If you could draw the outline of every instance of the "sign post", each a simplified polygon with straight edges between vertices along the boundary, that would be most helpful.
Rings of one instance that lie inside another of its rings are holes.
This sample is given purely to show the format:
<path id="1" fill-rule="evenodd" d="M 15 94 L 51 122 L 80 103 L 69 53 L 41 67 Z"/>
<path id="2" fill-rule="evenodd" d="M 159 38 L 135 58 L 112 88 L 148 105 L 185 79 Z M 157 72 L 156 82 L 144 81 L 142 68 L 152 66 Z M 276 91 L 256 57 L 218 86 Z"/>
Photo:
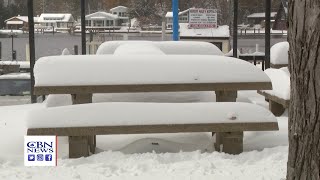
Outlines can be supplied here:
<path id="1" fill-rule="evenodd" d="M 194 29 L 215 28 L 217 28 L 217 10 L 213 9 L 190 9 L 189 12 L 189 28 Z"/>
<path id="2" fill-rule="evenodd" d="M 178 41 L 179 39 L 179 16 L 178 18 L 179 14 L 178 3 L 179 0 L 172 0 L 172 4 L 173 18 L 173 35 L 172 37 L 173 41 Z"/>

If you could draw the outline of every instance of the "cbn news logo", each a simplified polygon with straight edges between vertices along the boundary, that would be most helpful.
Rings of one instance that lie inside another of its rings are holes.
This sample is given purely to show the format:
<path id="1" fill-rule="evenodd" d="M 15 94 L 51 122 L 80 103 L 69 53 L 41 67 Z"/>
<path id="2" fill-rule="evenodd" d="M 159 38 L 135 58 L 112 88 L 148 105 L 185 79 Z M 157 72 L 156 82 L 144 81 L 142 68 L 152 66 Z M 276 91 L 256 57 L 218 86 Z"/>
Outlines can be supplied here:
<path id="1" fill-rule="evenodd" d="M 25 166 L 56 166 L 57 164 L 57 140 L 56 136 L 25 136 L 24 139 L 24 162 Z"/>

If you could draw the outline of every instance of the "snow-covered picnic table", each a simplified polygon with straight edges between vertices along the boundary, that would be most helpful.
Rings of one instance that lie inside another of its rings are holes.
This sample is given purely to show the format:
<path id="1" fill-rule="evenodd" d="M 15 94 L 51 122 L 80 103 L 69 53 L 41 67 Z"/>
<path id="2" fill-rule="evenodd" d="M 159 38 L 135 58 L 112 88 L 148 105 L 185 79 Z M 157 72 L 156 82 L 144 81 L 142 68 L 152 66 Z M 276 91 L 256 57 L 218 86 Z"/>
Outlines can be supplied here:
<path id="1" fill-rule="evenodd" d="M 141 55 L 129 53 L 130 55 L 121 55 L 67 56 L 59 56 L 45 57 L 38 60 L 34 68 L 35 76 L 35 95 L 62 94 L 71 94 L 73 104 L 84 104 L 92 102 L 92 95 L 96 93 L 125 93 L 148 92 L 171 92 L 194 91 L 215 91 L 217 102 L 236 102 L 237 90 L 265 90 L 272 89 L 271 81 L 265 73 L 250 63 L 233 58 L 213 55 L 171 55 L 163 54 L 151 55 L 145 54 Z M 143 133 L 216 132 L 216 149 L 220 151 L 220 145 L 223 145 L 223 151 L 228 153 L 235 154 L 241 153 L 243 149 L 243 131 L 255 131 L 278 130 L 277 122 L 274 116 L 267 110 L 252 104 L 210 104 L 188 103 L 184 105 L 180 103 L 158 104 L 148 104 L 141 102 L 129 104 L 88 104 L 87 106 L 79 105 L 43 109 L 44 116 L 32 116 L 43 114 L 35 111 L 29 118 L 28 135 L 56 135 L 69 136 L 69 157 L 89 156 L 88 146 L 93 154 L 96 146 L 96 135 L 107 134 L 125 134 Z M 214 113 L 204 117 L 206 107 L 215 109 Z M 77 118 L 80 113 L 67 113 L 73 111 L 84 112 L 83 120 Z M 117 109 L 114 111 L 104 111 L 103 109 L 108 107 Z M 113 114 L 120 110 L 128 118 L 123 118 L 119 113 Z M 98 117 L 98 109 L 105 113 L 102 117 Z M 50 115 L 54 110 L 56 115 L 60 114 L 64 117 L 59 117 Z M 161 52 L 152 47 L 150 51 Z M 72 122 L 66 127 L 64 126 L 65 122 Z M 228 118 L 237 121 L 228 122 Z M 42 123 L 38 122 L 42 119 L 47 119 Z M 47 116 L 57 120 L 50 120 Z M 111 120 L 104 121 L 104 117 Z M 53 123 L 59 120 L 60 124 Z M 95 113 L 90 115 L 89 111 Z M 191 113 L 190 117 L 187 112 Z"/>
<path id="2" fill-rule="evenodd" d="M 264 72 L 248 62 L 238 60 L 230 57 L 207 55 L 156 55 L 125 55 L 121 56 L 111 55 L 102 55 L 88 56 L 57 56 L 45 57 L 38 60 L 35 66 L 35 95 L 62 94 L 72 94 L 75 96 L 78 94 L 86 94 L 90 96 L 94 93 L 114 93 L 137 92 L 167 92 L 190 91 L 216 91 L 217 101 L 235 101 L 236 97 L 236 91 L 241 90 L 272 90 L 271 80 Z"/>

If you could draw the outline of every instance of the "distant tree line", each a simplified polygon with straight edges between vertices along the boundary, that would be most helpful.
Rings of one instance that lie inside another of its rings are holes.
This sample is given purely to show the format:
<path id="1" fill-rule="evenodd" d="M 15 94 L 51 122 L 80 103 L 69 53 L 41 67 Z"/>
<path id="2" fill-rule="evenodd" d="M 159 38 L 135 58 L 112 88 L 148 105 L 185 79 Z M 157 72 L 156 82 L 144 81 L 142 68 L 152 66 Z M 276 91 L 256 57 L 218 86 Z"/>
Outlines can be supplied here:
<path id="1" fill-rule="evenodd" d="M 129 9 L 129 13 L 130 17 L 136 17 L 143 24 L 160 24 L 162 16 L 168 11 L 171 11 L 171 0 L 86 0 L 86 10 L 87 14 L 99 11 L 108 11 L 109 9 L 119 5 L 127 6 Z M 80 0 L 34 0 L 34 12 L 35 16 L 44 13 L 71 13 L 77 20 L 80 16 Z M 179 0 L 179 9 L 182 11 L 192 7 L 201 8 L 212 8 L 218 10 L 218 24 L 229 24 L 232 11 L 232 0 Z M 4 21 L 11 17 L 19 15 L 27 15 L 27 0 L 13 0 L 16 2 L 4 8 L 3 0 L 0 0 L 0 28 L 4 27 Z M 239 22 L 245 22 L 247 14 L 248 15 L 255 12 L 264 12 L 264 0 L 241 0 L 239 3 Z M 279 6 L 280 0 L 272 0 L 273 7 L 273 11 L 276 11 Z"/>

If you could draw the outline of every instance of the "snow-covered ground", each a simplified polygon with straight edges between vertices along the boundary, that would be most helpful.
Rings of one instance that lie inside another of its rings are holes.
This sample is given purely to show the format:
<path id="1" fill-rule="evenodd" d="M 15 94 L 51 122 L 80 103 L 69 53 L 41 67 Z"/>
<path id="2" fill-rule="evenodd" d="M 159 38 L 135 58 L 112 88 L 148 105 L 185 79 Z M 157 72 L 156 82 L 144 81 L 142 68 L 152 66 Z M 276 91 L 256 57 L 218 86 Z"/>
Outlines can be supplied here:
<path id="1" fill-rule="evenodd" d="M 273 132 L 246 132 L 244 139 L 244 153 L 237 155 L 230 155 L 216 152 L 212 152 L 212 143 L 213 139 L 209 133 L 154 134 L 132 135 L 119 135 L 97 136 L 98 153 L 87 158 L 73 159 L 68 159 L 67 154 L 68 146 L 66 137 L 59 138 L 58 163 L 58 167 L 24 167 L 23 160 L 23 137 L 26 133 L 25 117 L 27 112 L 31 110 L 45 108 L 45 104 L 35 104 L 31 105 L 21 105 L 0 107 L 0 179 L 45 179 L 49 180 L 54 179 L 156 179 L 246 179 L 285 179 L 288 143 L 287 137 L 288 119 L 287 113 L 277 119 L 281 130 Z M 240 91 L 238 101 L 256 103 L 266 108 L 268 104 L 264 100 L 264 98 L 253 91 Z"/>

